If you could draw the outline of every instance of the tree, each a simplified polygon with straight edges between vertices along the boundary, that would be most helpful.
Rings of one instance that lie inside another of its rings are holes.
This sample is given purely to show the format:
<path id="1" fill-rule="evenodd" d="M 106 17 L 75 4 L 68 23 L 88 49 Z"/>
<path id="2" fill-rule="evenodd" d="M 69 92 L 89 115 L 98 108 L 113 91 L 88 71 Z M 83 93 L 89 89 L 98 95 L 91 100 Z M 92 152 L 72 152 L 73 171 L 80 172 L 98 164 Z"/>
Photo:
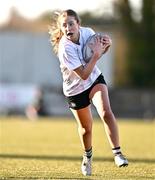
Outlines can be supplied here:
<path id="1" fill-rule="evenodd" d="M 128 43 L 128 47 L 127 68 L 127 72 L 129 80 L 129 85 L 135 87 L 144 88 L 148 87 L 151 88 L 155 88 L 155 69 L 154 71 L 155 63 L 155 1 L 153 0 L 143 0 L 142 3 L 141 15 L 141 19 L 140 21 L 136 21 L 132 15 L 132 10 L 130 5 L 129 0 L 118 0 L 116 6 L 116 11 L 119 15 L 120 21 L 122 26 L 125 31 Z"/>

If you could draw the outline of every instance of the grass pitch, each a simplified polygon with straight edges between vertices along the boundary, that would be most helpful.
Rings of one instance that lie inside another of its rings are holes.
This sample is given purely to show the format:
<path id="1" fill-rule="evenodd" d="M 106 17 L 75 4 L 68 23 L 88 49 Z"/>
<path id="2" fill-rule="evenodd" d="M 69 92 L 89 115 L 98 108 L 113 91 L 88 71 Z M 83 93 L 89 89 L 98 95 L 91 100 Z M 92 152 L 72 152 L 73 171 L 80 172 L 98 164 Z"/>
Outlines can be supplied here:
<path id="1" fill-rule="evenodd" d="M 146 180 L 151 179 L 155 179 L 155 121 L 150 122 L 142 120 L 118 120 L 120 135 L 121 146 L 125 155 L 129 158 L 129 166 L 124 168 L 119 168 L 115 166 L 110 146 L 107 141 L 102 123 L 98 119 L 94 120 L 93 129 L 93 174 L 89 177 L 84 177 L 81 173 L 80 169 L 82 157 L 82 151 L 80 141 L 78 136 L 76 123 L 74 119 L 70 118 L 52 118 L 40 119 L 36 121 L 30 121 L 23 117 L 8 117 L 10 118 L 0 117 L 0 179 L 43 179 L 73 179 L 82 180 L 86 179 L 93 180 L 108 180 L 117 179 L 121 180 L 130 179 L 142 179 Z"/>

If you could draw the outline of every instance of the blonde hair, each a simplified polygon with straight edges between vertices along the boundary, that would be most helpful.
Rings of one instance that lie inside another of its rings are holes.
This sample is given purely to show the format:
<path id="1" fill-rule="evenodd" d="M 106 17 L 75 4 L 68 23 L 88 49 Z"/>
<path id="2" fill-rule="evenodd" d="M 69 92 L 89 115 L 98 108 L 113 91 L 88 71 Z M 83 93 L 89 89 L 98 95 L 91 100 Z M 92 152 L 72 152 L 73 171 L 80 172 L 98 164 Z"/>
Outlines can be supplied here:
<path id="1" fill-rule="evenodd" d="M 60 17 L 65 16 L 73 16 L 77 22 L 78 23 L 80 23 L 80 19 L 77 13 L 74 11 L 70 9 L 66 10 L 65 10 L 61 12 L 60 11 L 54 12 L 54 14 L 52 18 L 52 23 L 50 27 L 49 26 L 50 41 L 52 45 L 53 49 L 53 50 L 57 55 L 58 51 L 58 48 L 59 42 L 63 35 L 63 34 L 60 27 Z"/>

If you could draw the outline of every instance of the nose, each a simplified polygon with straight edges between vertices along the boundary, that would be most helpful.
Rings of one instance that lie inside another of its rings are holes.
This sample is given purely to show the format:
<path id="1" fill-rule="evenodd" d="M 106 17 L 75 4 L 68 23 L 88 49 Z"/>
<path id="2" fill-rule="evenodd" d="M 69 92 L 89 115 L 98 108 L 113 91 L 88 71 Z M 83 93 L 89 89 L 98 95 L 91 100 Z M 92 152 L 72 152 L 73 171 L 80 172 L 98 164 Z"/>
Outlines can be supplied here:
<path id="1" fill-rule="evenodd" d="M 69 24 L 67 24 L 66 29 L 68 32 L 70 29 L 70 28 Z"/>

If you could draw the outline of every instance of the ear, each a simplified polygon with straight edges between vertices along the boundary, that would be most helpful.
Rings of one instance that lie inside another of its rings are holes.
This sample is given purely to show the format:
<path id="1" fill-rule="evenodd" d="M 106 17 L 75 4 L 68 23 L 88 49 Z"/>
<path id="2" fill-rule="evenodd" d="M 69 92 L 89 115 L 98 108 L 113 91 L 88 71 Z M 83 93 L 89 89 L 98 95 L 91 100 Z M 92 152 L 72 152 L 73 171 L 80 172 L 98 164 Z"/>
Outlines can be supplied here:
<path id="1" fill-rule="evenodd" d="M 81 25 L 81 24 L 79 21 L 78 24 L 77 22 L 79 29 Z"/>

